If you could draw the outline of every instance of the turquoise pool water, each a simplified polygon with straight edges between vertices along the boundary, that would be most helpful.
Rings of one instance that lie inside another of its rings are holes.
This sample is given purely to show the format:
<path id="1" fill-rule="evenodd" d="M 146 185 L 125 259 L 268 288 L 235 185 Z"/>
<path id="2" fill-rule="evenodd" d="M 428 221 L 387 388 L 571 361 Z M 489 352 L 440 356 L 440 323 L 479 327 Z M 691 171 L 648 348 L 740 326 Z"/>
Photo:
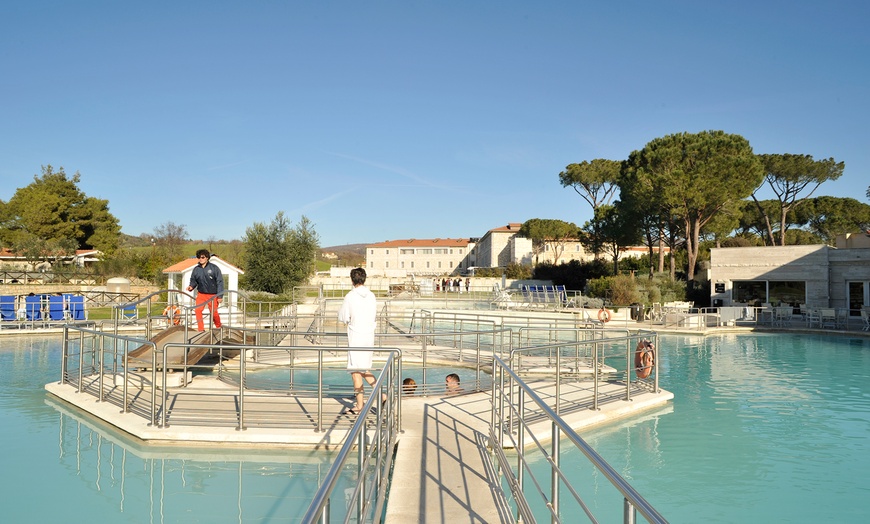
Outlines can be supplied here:
<path id="1" fill-rule="evenodd" d="M 779 334 L 696 337 L 664 336 L 660 339 L 662 386 L 676 394 L 675 400 L 662 409 L 581 434 L 671 522 L 853 522 L 866 520 L 865 504 L 870 491 L 870 340 L 854 337 Z M 0 441 L 3 445 L 5 471 L 1 481 L 4 522 L 298 522 L 333 457 L 323 452 L 266 452 L 139 446 L 103 426 L 47 399 L 43 384 L 59 378 L 60 342 L 59 337 L 0 337 Z M 621 522 L 621 500 L 608 500 L 603 478 L 590 474 L 584 460 L 568 452 L 563 459 L 582 493 L 592 495 L 602 522 Z"/>
<path id="2" fill-rule="evenodd" d="M 826 337 L 796 334 L 764 335 L 729 335 L 702 337 L 664 336 L 660 338 L 661 385 L 676 395 L 671 405 L 659 411 L 580 434 L 671 522 L 867 522 L 870 496 L 870 339 L 845 336 Z M 562 455 L 582 493 L 606 493 L 606 479 L 592 474 L 578 451 Z M 621 498 L 596 503 L 604 522 L 621 522 Z"/>
<path id="3" fill-rule="evenodd" d="M 53 401 L 43 388 L 45 384 L 59 378 L 60 360 L 60 337 L 0 337 L 0 440 L 3 444 L 3 474 L 0 478 L 2 497 L 2 521 L 7 522 L 101 522 L 161 523 L 286 522 L 299 522 L 332 462 L 331 453 L 289 450 L 257 452 L 230 448 L 194 448 L 142 446 L 58 401 Z"/>

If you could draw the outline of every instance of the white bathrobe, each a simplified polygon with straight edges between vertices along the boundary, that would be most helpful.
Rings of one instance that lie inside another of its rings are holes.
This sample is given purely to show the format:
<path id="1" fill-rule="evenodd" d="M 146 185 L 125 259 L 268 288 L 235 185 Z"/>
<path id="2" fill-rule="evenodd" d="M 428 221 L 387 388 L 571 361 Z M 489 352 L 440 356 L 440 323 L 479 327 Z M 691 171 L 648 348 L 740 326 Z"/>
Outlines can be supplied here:
<path id="1" fill-rule="evenodd" d="M 357 286 L 346 295 L 338 314 L 339 321 L 347 324 L 348 348 L 356 347 L 367 348 L 374 347 L 377 309 L 376 299 L 372 292 L 365 286 Z M 348 360 L 347 369 L 353 371 L 369 371 L 372 366 L 372 351 L 348 351 L 347 356 Z"/>

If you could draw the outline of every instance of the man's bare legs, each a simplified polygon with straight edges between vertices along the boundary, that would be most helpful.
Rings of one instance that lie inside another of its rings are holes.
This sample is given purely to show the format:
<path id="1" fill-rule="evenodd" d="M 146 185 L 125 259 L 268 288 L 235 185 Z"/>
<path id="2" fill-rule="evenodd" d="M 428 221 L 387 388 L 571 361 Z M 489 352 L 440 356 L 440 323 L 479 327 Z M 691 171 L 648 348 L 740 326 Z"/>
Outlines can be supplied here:
<path id="1" fill-rule="evenodd" d="M 355 399 L 355 406 L 354 410 L 357 412 L 361 411 L 364 405 L 363 397 L 364 395 L 364 387 L 363 380 L 373 387 L 376 381 L 375 377 L 371 372 L 365 371 L 367 372 L 351 372 L 353 383 Z M 382 403 L 386 402 L 387 398 L 386 394 L 382 394 L 381 399 Z"/>
<path id="2" fill-rule="evenodd" d="M 363 379 L 372 387 L 376 381 L 374 376 L 371 372 L 365 371 L 367 372 L 352 372 L 351 374 L 352 378 L 356 403 L 355 410 L 357 411 L 361 411 L 364 405 L 363 399 L 364 391 Z"/>

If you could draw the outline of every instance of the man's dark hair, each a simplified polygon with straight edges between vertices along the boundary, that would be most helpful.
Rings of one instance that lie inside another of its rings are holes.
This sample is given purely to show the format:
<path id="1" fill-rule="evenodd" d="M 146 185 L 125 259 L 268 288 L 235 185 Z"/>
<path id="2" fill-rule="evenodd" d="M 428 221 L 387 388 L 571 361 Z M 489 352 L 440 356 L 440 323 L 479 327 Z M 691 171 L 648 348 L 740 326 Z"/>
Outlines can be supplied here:
<path id="1" fill-rule="evenodd" d="M 446 376 L 445 380 L 448 381 L 454 381 L 458 383 L 460 382 L 460 379 L 457 373 L 451 373 Z"/>
<path id="2" fill-rule="evenodd" d="M 208 258 L 210 257 L 210 252 L 206 249 L 198 249 L 196 253 L 196 257 L 199 258 L 200 256 L 204 256 Z"/>
<path id="3" fill-rule="evenodd" d="M 351 270 L 350 275 L 353 286 L 361 285 L 365 284 L 366 280 L 366 271 L 362 268 L 356 268 Z"/>

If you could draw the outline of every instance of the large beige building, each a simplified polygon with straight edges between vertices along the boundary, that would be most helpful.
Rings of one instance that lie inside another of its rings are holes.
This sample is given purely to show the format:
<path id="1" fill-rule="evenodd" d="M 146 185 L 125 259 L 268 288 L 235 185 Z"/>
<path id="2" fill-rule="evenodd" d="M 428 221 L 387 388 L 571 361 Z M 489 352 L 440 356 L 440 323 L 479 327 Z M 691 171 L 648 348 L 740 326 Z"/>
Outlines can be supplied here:
<path id="1" fill-rule="evenodd" d="M 555 254 L 550 248 L 535 256 L 531 239 L 518 235 L 522 223 L 510 223 L 490 230 L 482 238 L 430 239 L 415 239 L 387 241 L 366 246 L 366 268 L 370 274 L 397 277 L 415 275 L 422 276 L 465 275 L 474 267 L 488 268 L 505 267 L 513 263 L 528 265 L 545 262 L 554 262 Z M 567 242 L 557 262 L 566 262 L 572 260 L 587 260 L 592 258 L 578 241 Z"/>
<path id="2" fill-rule="evenodd" d="M 439 239 L 415 239 L 387 241 L 366 246 L 366 267 L 369 274 L 389 276 L 406 276 L 415 275 L 424 276 L 464 274 L 474 263 L 473 252 L 475 244 L 470 238 Z"/>
<path id="3" fill-rule="evenodd" d="M 392 240 L 366 246 L 366 267 L 369 274 L 394 277 L 416 276 L 466 275 L 474 268 L 487 268 L 506 267 L 511 264 L 534 265 L 547 262 L 557 264 L 573 261 L 588 261 L 594 258 L 578 240 L 567 241 L 558 256 L 553 246 L 547 245 L 541 253 L 534 253 L 532 240 L 518 234 L 523 223 L 508 223 L 507 225 L 491 229 L 479 238 Z M 624 249 L 622 257 L 639 257 L 647 254 L 647 247 L 634 246 Z"/>
<path id="4" fill-rule="evenodd" d="M 550 245 L 545 246 L 542 252 L 535 254 L 531 239 L 520 235 L 521 222 L 511 222 L 506 225 L 491 229 L 479 238 L 449 238 L 392 240 L 366 245 L 366 267 L 369 274 L 392 277 L 423 276 L 467 275 L 475 268 L 507 267 L 512 264 L 520 264 L 528 266 L 545 263 L 561 264 L 576 260 L 582 262 L 594 259 L 579 240 L 566 241 L 559 251 Z M 643 246 L 626 247 L 621 257 L 638 257 L 648 254 L 648 249 Z"/>

